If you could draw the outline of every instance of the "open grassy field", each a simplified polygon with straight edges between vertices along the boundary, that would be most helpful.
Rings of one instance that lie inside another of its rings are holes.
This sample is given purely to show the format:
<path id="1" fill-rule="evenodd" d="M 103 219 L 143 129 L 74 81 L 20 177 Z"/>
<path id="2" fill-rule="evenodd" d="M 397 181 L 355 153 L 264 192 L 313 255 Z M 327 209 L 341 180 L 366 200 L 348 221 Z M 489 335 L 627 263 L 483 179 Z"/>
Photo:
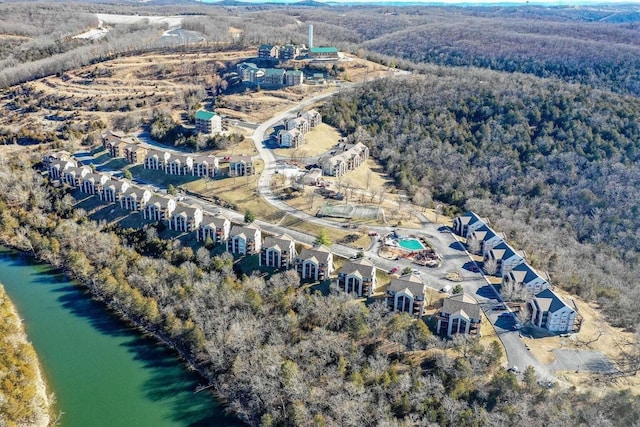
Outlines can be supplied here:
<path id="1" fill-rule="evenodd" d="M 229 204 L 235 205 L 238 212 L 244 212 L 249 210 L 255 214 L 257 218 L 272 222 L 278 222 L 281 218 L 283 214 L 263 200 L 257 193 L 257 182 L 259 175 L 242 177 L 208 180 L 199 180 L 183 184 L 181 187 L 209 198 L 217 197 Z M 256 162 L 257 167 L 261 168 L 262 162 Z"/>

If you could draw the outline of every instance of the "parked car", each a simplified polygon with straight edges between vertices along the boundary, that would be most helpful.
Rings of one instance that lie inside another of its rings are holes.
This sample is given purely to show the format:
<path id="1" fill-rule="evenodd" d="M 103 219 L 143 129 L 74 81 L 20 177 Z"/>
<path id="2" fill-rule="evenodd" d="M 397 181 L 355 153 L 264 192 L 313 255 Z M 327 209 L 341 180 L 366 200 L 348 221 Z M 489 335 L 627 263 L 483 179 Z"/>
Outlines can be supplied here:
<path id="1" fill-rule="evenodd" d="M 371 233 L 370 231 L 368 235 L 372 237 L 375 237 L 379 235 L 377 232 L 373 231 Z"/>
<path id="2" fill-rule="evenodd" d="M 506 310 L 506 306 L 503 304 L 498 304 L 492 308 L 493 309 L 491 310 L 498 311 Z"/>
<path id="3" fill-rule="evenodd" d="M 400 267 L 398 266 L 396 266 L 392 268 L 389 272 L 391 274 L 395 274 L 399 272 L 400 271 Z"/>

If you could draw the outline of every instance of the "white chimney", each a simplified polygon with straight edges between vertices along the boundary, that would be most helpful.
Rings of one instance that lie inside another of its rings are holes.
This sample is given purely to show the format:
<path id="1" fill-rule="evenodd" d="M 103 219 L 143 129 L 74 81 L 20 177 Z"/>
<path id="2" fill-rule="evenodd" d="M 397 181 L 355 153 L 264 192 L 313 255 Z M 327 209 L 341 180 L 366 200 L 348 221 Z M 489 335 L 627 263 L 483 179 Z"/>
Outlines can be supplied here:
<path id="1" fill-rule="evenodd" d="M 313 25 L 311 24 L 309 24 L 308 35 L 308 40 L 309 48 L 310 50 L 313 46 Z"/>

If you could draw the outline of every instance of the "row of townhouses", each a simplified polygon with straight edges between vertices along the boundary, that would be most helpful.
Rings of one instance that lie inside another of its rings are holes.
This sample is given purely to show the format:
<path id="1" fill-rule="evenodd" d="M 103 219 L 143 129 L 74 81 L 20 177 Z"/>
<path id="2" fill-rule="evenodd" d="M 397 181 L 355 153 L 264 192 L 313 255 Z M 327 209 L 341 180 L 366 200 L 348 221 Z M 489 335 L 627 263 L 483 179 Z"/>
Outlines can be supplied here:
<path id="1" fill-rule="evenodd" d="M 357 168 L 364 163 L 365 163 L 369 156 L 369 150 L 367 146 L 359 142 L 355 144 L 340 143 L 336 151 L 332 155 L 323 157 L 318 161 L 325 175 L 338 177 L 344 175 L 349 171 Z"/>
<path id="2" fill-rule="evenodd" d="M 303 84 L 304 78 L 304 73 L 299 70 L 287 70 L 280 68 L 266 68 L 258 67 L 255 63 L 247 62 L 242 62 L 236 66 L 237 74 L 243 82 L 253 85 L 268 88 L 275 88 L 285 86 L 299 86 Z"/>
<path id="3" fill-rule="evenodd" d="M 540 273 L 527 263 L 525 253 L 517 251 L 507 244 L 504 235 L 496 232 L 490 227 L 490 222 L 480 217 L 473 212 L 467 212 L 453 220 L 453 228 L 455 233 L 467 239 L 467 247 L 470 251 L 482 256 L 485 265 L 492 264 L 495 268 L 495 274 L 500 274 L 502 278 L 502 286 L 508 286 L 525 291 L 529 298 L 527 302 L 532 314 L 532 323 L 553 332 L 573 332 L 579 330 L 581 323 L 581 317 L 578 312 L 577 304 L 572 300 L 569 305 L 551 289 L 549 276 L 545 273 Z"/>
<path id="4" fill-rule="evenodd" d="M 197 240 L 205 242 L 210 239 L 216 245 L 225 244 L 228 252 L 239 255 L 259 255 L 259 266 L 283 270 L 294 269 L 303 280 L 326 280 L 332 278 L 334 273 L 333 253 L 324 245 L 303 249 L 298 253 L 293 239 L 287 235 L 262 237 L 261 229 L 255 225 L 232 225 L 229 219 L 221 215 L 213 215 L 203 211 L 202 207 L 178 203 L 172 196 L 156 195 L 147 189 L 136 186 L 125 179 L 116 179 L 107 174 L 95 173 L 88 166 L 79 166 L 69 153 L 60 152 L 49 155 L 44 159 L 51 178 L 89 195 L 98 195 L 101 200 L 108 203 L 119 203 L 123 209 L 142 213 L 144 219 L 151 221 L 166 221 L 170 229 L 181 232 L 196 232 Z M 448 336 L 460 333 L 473 335 L 479 333 L 480 309 L 474 299 L 464 294 L 454 296 L 446 300 L 438 316 L 438 333 Z M 418 275 L 411 274 L 392 279 L 386 291 L 386 303 L 390 310 L 407 313 L 416 317 L 422 317 L 425 307 L 427 286 Z M 342 291 L 354 294 L 358 297 L 370 297 L 377 289 L 376 266 L 367 259 L 361 259 L 345 262 L 337 274 L 337 285 Z"/>
<path id="5" fill-rule="evenodd" d="M 280 130 L 277 135 L 277 138 L 279 146 L 284 148 L 297 147 L 301 145 L 305 142 L 305 135 L 319 125 L 322 121 L 321 115 L 315 110 L 310 110 L 294 118 L 286 120 L 284 124 L 284 129 Z"/>
<path id="6" fill-rule="evenodd" d="M 183 154 L 162 150 L 150 149 L 143 145 L 138 143 L 118 132 L 108 131 L 103 136 L 103 147 L 108 151 L 110 156 L 115 158 L 122 157 L 130 164 L 143 164 L 145 169 L 159 170 L 172 175 L 189 175 L 203 177 L 213 177 L 218 175 L 220 167 L 220 159 L 215 156 L 202 156 Z M 254 164 L 251 156 L 229 156 L 229 176 L 235 176 L 254 175 Z"/>

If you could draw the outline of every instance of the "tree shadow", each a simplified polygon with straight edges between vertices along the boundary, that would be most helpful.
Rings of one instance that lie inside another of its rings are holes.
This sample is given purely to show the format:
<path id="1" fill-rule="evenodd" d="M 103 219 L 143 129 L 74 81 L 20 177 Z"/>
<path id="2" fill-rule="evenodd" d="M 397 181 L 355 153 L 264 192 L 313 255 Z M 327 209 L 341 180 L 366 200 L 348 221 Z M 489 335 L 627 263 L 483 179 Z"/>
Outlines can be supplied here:
<path id="1" fill-rule="evenodd" d="M 497 319 L 494 325 L 502 329 L 507 330 L 514 330 L 516 322 L 514 316 L 510 313 L 502 313 Z"/>
<path id="2" fill-rule="evenodd" d="M 453 242 L 448 246 L 452 249 L 459 251 L 465 251 L 465 248 L 463 244 L 457 241 L 455 242 Z"/>
<path id="3" fill-rule="evenodd" d="M 498 296 L 492 287 L 488 285 L 487 285 L 480 287 L 476 292 L 477 295 L 488 299 L 496 299 L 499 297 Z"/>

